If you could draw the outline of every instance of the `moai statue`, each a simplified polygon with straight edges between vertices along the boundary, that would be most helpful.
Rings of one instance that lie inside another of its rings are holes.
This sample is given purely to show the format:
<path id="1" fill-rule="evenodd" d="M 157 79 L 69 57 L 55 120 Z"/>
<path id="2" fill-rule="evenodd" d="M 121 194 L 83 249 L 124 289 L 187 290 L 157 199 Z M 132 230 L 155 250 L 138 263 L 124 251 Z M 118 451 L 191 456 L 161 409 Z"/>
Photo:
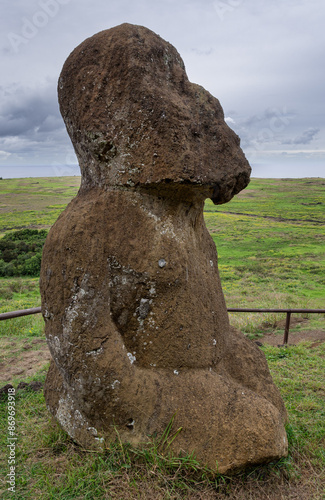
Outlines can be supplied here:
<path id="1" fill-rule="evenodd" d="M 251 169 L 239 145 L 239 137 L 226 125 L 220 102 L 202 87 L 189 82 L 182 59 L 174 47 L 145 27 L 124 24 L 94 35 L 78 46 L 65 62 L 58 84 L 60 109 L 80 163 L 82 177 L 80 190 L 51 229 L 44 248 L 41 276 L 42 311 L 46 324 L 46 335 L 53 360 L 46 380 L 45 397 L 49 410 L 73 439 L 85 446 L 100 445 L 103 440 L 115 440 L 117 429 L 121 440 L 135 445 L 148 442 L 150 435 L 162 433 L 175 414 L 175 428 L 183 428 L 171 446 L 174 453 L 194 453 L 201 462 L 222 473 L 254 464 L 271 461 L 287 455 L 286 420 L 285 407 L 270 375 L 264 355 L 256 345 L 230 326 L 218 272 L 216 248 L 206 228 L 203 217 L 204 200 L 210 197 L 215 204 L 226 203 L 248 184 Z"/>

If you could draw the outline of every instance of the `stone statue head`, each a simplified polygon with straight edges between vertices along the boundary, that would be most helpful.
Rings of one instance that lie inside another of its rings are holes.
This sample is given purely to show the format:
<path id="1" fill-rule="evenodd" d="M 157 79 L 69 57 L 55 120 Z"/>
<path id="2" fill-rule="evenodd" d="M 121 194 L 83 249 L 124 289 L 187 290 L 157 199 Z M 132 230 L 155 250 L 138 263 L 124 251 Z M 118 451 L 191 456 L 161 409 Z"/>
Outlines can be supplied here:
<path id="1" fill-rule="evenodd" d="M 69 56 L 61 73 L 58 86 L 60 108 L 79 161 L 83 178 L 83 186 L 121 186 L 154 189 L 159 183 L 161 192 L 164 187 L 167 195 L 183 189 L 204 198 L 210 197 L 215 204 L 225 203 L 248 184 L 251 169 L 240 147 L 240 140 L 225 122 L 222 108 L 218 100 L 200 86 L 189 82 L 182 59 L 176 49 L 146 27 L 124 24 L 112 29 L 103 31 L 82 42 Z"/>

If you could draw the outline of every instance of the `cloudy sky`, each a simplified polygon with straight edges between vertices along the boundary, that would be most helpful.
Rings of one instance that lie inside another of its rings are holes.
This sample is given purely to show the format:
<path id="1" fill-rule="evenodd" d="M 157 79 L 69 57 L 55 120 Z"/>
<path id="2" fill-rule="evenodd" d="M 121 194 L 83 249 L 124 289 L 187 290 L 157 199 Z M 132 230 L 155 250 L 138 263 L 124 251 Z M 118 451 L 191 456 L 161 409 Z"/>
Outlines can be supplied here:
<path id="1" fill-rule="evenodd" d="M 174 45 L 183 57 L 190 80 L 203 86 L 219 99 L 224 109 L 227 122 L 241 138 L 242 147 L 253 168 L 253 177 L 325 177 L 325 0 L 1 0 L 0 13 L 0 40 L 1 62 L 0 85 L 0 176 L 5 178 L 50 175 L 79 175 L 76 158 L 58 109 L 56 87 L 58 77 L 65 59 L 74 48 L 86 38 L 101 30 L 126 22 L 143 25 L 153 30 Z"/>

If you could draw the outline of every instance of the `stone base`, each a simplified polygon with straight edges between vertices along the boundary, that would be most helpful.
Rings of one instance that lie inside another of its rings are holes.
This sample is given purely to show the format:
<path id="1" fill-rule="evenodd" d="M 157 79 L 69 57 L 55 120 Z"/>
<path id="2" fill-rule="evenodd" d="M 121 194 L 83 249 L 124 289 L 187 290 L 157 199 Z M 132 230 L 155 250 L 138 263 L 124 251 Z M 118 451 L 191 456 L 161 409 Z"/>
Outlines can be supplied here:
<path id="1" fill-rule="evenodd" d="M 204 369 L 179 371 L 176 375 L 173 371 L 139 369 L 135 378 L 123 384 L 116 382 L 114 388 L 116 399 L 114 409 L 111 400 L 103 400 L 100 407 L 93 408 L 87 414 L 79 403 L 81 395 L 67 388 L 53 360 L 45 383 L 45 396 L 49 410 L 72 438 L 85 447 L 102 447 L 104 442 L 115 440 L 118 432 L 122 442 L 140 445 L 150 442 L 152 436 L 161 436 L 174 415 L 173 432 L 182 428 L 169 449 L 176 454 L 193 453 L 200 462 L 219 473 L 229 473 L 247 466 L 270 462 L 286 456 L 288 447 L 285 429 L 286 412 L 279 394 L 271 379 L 264 354 L 249 340 L 233 329 L 232 335 L 237 348 L 222 365 L 228 365 L 228 369 L 220 367 L 220 373 Z M 86 398 L 82 400 L 83 408 L 91 408 L 91 385 Z"/>

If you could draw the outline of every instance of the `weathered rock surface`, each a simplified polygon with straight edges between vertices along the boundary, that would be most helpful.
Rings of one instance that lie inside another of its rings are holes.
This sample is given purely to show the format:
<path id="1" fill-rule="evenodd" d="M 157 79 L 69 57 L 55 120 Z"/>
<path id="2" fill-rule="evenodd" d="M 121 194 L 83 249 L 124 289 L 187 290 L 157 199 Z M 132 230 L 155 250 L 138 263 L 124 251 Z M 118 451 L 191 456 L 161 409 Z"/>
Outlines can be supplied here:
<path id="1" fill-rule="evenodd" d="M 264 355 L 252 342 L 230 327 L 218 273 L 216 249 L 203 221 L 203 202 L 208 196 L 216 203 L 226 202 L 249 183 L 250 167 L 239 145 L 239 139 L 224 121 L 223 111 L 218 101 L 201 87 L 188 81 L 183 62 L 176 49 L 146 28 L 125 24 L 92 36 L 74 50 L 65 63 L 59 81 L 60 108 L 80 162 L 82 181 L 79 193 L 62 214 L 50 232 L 44 248 L 41 276 L 42 309 L 46 325 L 46 335 L 53 359 L 46 382 L 45 395 L 49 409 L 71 436 L 86 447 L 99 442 L 101 436 L 115 439 L 115 425 L 123 442 L 145 443 L 150 435 L 162 433 L 175 413 L 175 428 L 183 427 L 172 446 L 175 452 L 194 452 L 202 462 L 222 472 L 279 458 L 287 454 L 287 441 L 284 426 L 286 410 L 270 375 Z"/>

